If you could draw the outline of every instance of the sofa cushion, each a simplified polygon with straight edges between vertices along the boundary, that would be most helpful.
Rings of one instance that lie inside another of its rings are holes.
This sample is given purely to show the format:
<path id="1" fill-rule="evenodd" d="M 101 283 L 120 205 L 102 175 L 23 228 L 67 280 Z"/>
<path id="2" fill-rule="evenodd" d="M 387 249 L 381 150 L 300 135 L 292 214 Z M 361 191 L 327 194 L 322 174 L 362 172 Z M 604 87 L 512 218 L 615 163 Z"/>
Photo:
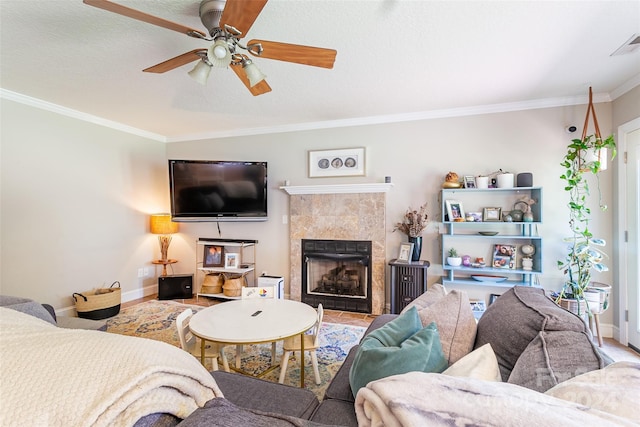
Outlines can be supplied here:
<path id="1" fill-rule="evenodd" d="M 352 347 L 343 363 L 338 370 L 336 374 L 332 379 L 325 392 L 324 400 L 331 399 L 340 400 L 353 403 L 355 399 L 351 389 L 349 378 L 350 370 L 360 345 L 357 345 Z"/>
<path id="2" fill-rule="evenodd" d="M 354 399 L 349 380 L 349 375 L 351 367 L 359 346 L 357 345 L 350 349 L 346 358 L 331 381 L 325 392 L 324 399 L 338 399 L 344 401 L 353 403 Z M 384 314 L 376 317 L 371 323 L 363 336 L 362 340 L 371 332 L 381 327 L 399 316 L 395 314 Z"/>
<path id="3" fill-rule="evenodd" d="M 407 311 L 414 306 L 418 308 L 418 310 L 425 308 L 429 306 L 443 298 L 447 295 L 447 291 L 443 285 L 436 283 L 429 287 L 428 290 L 408 304 L 401 312 L 401 314 Z"/>
<path id="4" fill-rule="evenodd" d="M 489 381 L 502 381 L 497 360 L 495 355 L 489 343 L 463 357 L 443 372 L 444 375 L 481 379 Z"/>
<path id="5" fill-rule="evenodd" d="M 374 318 L 374 319 L 366 330 L 362 337 L 361 341 L 371 332 L 381 327 L 392 320 L 396 319 L 399 316 L 396 314 L 383 314 Z"/>
<path id="6" fill-rule="evenodd" d="M 562 382 L 590 371 L 603 368 L 605 363 L 600 354 L 593 344 L 589 336 L 585 332 L 565 331 L 541 331 L 530 343 L 518 359 L 509 377 L 508 382 L 526 387 L 540 392 L 544 392 Z"/>
<path id="7" fill-rule="evenodd" d="M 413 308 L 366 336 L 360 345 L 350 370 L 349 378 L 352 391 L 355 396 L 360 388 L 372 381 L 389 376 L 413 371 L 434 372 L 441 372 L 447 368 L 447 362 L 442 351 L 437 328 L 434 322 L 423 329 L 416 307 Z"/>
<path id="8" fill-rule="evenodd" d="M 316 427 L 321 425 L 314 422 L 276 413 L 271 413 L 254 410 L 249 410 L 235 405 L 231 402 L 224 398 L 219 397 L 210 400 L 202 407 L 197 409 L 178 425 L 182 427 L 198 427 L 207 426 L 230 427 L 244 426 L 261 427 L 289 427 L 293 426 L 306 427 Z"/>
<path id="9" fill-rule="evenodd" d="M 328 425 L 336 425 L 350 427 L 357 427 L 358 425 L 357 419 L 355 411 L 354 403 L 341 400 L 331 399 L 327 400 L 323 400 L 314 413 L 311 418 L 312 421 Z"/>
<path id="10" fill-rule="evenodd" d="M 516 362 L 524 350 L 540 331 L 561 331 L 566 330 L 578 332 L 588 332 L 586 326 L 580 318 L 558 306 L 545 295 L 544 290 L 539 288 L 516 286 L 504 293 L 492 304 L 488 308 L 478 322 L 475 349 L 490 342 L 499 363 L 503 381 L 507 381 Z"/>
<path id="11" fill-rule="evenodd" d="M 599 370 L 595 370 L 570 379 L 557 385 L 545 392 L 547 395 L 570 401 L 633 420 L 640 425 L 640 410 L 638 406 L 638 396 L 640 396 L 640 363 L 628 362 L 618 362 Z"/>
<path id="12" fill-rule="evenodd" d="M 319 403 L 314 393 L 306 389 L 275 383 L 249 376 L 221 371 L 212 371 L 212 375 L 226 399 L 236 405 L 248 409 L 266 412 L 276 412 L 294 417 L 308 419 L 312 415 Z"/>
<path id="13" fill-rule="evenodd" d="M 56 326 L 56 321 L 46 309 L 42 304 L 32 301 L 27 301 L 25 302 L 17 303 L 4 306 L 7 308 L 15 310 L 35 317 L 46 321 Z"/>
<path id="14" fill-rule="evenodd" d="M 419 314 L 423 327 L 435 321 L 438 330 L 443 351 L 449 365 L 454 363 L 472 351 L 476 337 L 477 324 L 466 292 L 453 289 L 450 293 L 431 304 L 419 310 Z"/>

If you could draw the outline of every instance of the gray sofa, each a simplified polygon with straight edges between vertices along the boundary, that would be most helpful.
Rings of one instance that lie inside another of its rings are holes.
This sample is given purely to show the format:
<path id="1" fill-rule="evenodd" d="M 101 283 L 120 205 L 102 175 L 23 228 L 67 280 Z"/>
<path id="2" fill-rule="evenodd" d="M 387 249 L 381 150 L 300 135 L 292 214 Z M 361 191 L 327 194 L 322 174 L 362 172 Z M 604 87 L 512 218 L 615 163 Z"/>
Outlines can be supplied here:
<path id="1" fill-rule="evenodd" d="M 28 298 L 19 297 L 4 295 L 0 295 L 0 307 L 5 307 L 31 315 L 46 321 L 60 327 L 74 329 L 82 329 L 106 331 L 107 327 L 106 321 L 99 321 L 75 317 L 61 316 L 57 316 L 53 307 L 48 304 L 42 304 Z"/>
<path id="2" fill-rule="evenodd" d="M 441 330 L 442 345 L 450 358 L 456 348 L 481 349 L 491 345 L 496 374 L 503 382 L 449 374 L 412 372 L 384 377 L 369 383 L 354 396 L 350 383 L 350 372 L 357 358 L 359 346 L 353 348 L 329 385 L 321 402 L 308 390 L 237 374 L 217 371 L 211 373 L 224 397 L 214 397 L 182 420 L 172 415 L 157 412 L 138 419 L 135 426 L 263 426 L 267 427 L 336 425 L 345 426 L 368 425 L 454 425 L 459 420 L 473 421 L 476 425 L 490 425 L 500 418 L 502 425 L 633 425 L 640 422 L 635 403 L 630 402 L 640 391 L 640 364 L 622 367 L 619 374 L 612 372 L 606 378 L 615 388 L 602 391 L 609 398 L 600 400 L 605 404 L 613 402 L 615 407 L 588 407 L 583 404 L 570 402 L 570 397 L 583 394 L 572 389 L 549 396 L 543 393 L 583 377 L 585 373 L 602 371 L 612 361 L 592 343 L 591 334 L 583 321 L 550 301 L 539 288 L 515 287 L 506 292 L 489 307 L 472 332 L 460 330 L 468 327 L 468 322 L 448 319 L 472 316 L 466 294 L 454 291 L 445 295 L 434 295 L 433 288 L 411 304 L 417 308 L 423 323 L 434 316 Z M 55 319 L 38 303 L 1 297 L 0 304 L 40 317 L 55 324 Z M 400 317 L 389 314 L 379 316 L 371 323 L 361 343 L 372 333 Z M 385 417 L 394 416 L 398 410 L 403 420 L 418 418 L 418 422 L 387 421 Z M 374 405 L 366 397 L 377 393 L 381 396 Z M 620 408 L 632 411 L 619 417 Z M 368 422 L 367 417 L 372 415 L 377 422 Z M 598 393 L 592 389 L 587 389 L 590 395 Z M 501 399 L 493 403 L 484 399 Z M 402 414 L 407 410 L 416 410 L 409 414 Z M 392 394 L 384 396 L 385 390 Z"/>
<path id="3" fill-rule="evenodd" d="M 557 384 L 583 373 L 603 368 L 612 361 L 593 344 L 590 331 L 581 319 L 559 307 L 546 297 L 542 289 L 517 287 L 508 291 L 490 306 L 478 323 L 473 348 L 478 349 L 489 342 L 494 349 L 503 381 L 518 385 L 541 393 Z M 234 407 L 234 422 L 246 425 L 283 425 L 325 425 L 358 426 L 358 421 L 354 405 L 355 401 L 349 381 L 349 373 L 358 349 L 357 345 L 349 353 L 345 361 L 332 380 L 320 403 L 310 391 L 241 375 L 219 371 L 212 373 L 226 399 L 214 399 L 203 408 L 197 410 L 179 425 L 227 425 L 222 414 L 229 412 L 229 406 Z M 397 315 L 386 314 L 377 317 L 366 331 L 365 335 L 395 319 Z M 434 301 L 426 294 L 422 301 L 416 301 L 417 307 L 424 309 Z M 243 413 L 246 417 L 247 424 L 241 423 Z M 265 418 L 253 419 L 258 414 Z"/>

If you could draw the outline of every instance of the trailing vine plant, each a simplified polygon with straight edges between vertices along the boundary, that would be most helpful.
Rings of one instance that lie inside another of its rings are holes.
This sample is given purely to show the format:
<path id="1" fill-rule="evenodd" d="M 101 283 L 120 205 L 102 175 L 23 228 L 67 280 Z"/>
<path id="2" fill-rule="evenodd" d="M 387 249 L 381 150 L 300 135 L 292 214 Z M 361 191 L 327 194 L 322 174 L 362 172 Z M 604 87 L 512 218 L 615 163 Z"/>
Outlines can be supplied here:
<path id="1" fill-rule="evenodd" d="M 566 170 L 560 177 L 565 183 L 564 189 L 569 193 L 569 224 L 572 235 L 564 240 L 569 243 L 568 252 L 564 260 L 558 260 L 558 266 L 567 276 L 567 280 L 557 299 L 567 298 L 584 299 L 584 290 L 589 286 L 593 270 L 601 272 L 609 269 L 601 262 L 607 255 L 598 248 L 606 245 L 605 239 L 595 238 L 589 229 L 589 225 L 591 210 L 587 205 L 587 201 L 590 191 L 586 174 L 591 173 L 595 175 L 598 188 L 598 200 L 600 209 L 606 210 L 607 206 L 602 202 L 599 177 L 602 164 L 599 156 L 606 155 L 606 149 L 611 149 L 611 161 L 616 155 L 616 145 L 612 134 L 604 140 L 598 135 L 589 135 L 579 139 L 573 139 L 567 148 L 567 152 L 561 164 Z M 589 160 L 587 155 L 594 152 L 598 154 L 594 160 Z"/>

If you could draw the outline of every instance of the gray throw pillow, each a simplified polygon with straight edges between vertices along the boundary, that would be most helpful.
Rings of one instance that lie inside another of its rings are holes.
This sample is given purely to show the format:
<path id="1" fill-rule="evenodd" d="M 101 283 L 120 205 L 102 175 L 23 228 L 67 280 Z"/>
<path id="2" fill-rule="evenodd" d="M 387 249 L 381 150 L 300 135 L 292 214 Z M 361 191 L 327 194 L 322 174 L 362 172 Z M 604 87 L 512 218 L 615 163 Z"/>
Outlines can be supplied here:
<path id="1" fill-rule="evenodd" d="M 478 348 L 486 344 L 490 343 L 497 357 L 503 381 L 507 381 L 516 362 L 532 340 L 542 331 L 571 331 L 590 334 L 589 330 L 579 317 L 563 309 L 546 296 L 543 289 L 530 287 L 517 286 L 510 289 L 489 306 L 478 322 L 476 339 L 474 348 Z"/>
<path id="2" fill-rule="evenodd" d="M 509 377 L 508 382 L 541 392 L 545 392 L 549 389 L 562 382 L 591 371 L 604 368 L 606 364 L 598 351 L 587 334 L 583 332 L 565 331 L 554 331 L 546 332 L 542 331 L 530 343 L 518 359 Z"/>
<path id="3" fill-rule="evenodd" d="M 11 305 L 6 307 L 41 319 L 46 321 L 56 326 L 56 321 L 51 315 L 41 304 L 34 301 L 25 302 Z"/>

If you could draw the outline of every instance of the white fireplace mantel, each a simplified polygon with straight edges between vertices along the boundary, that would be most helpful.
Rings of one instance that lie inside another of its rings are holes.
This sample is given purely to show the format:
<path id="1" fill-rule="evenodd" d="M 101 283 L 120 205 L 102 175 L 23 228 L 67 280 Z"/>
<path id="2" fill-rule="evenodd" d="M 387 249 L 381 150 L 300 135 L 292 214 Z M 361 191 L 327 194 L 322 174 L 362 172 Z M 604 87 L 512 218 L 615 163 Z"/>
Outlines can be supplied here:
<path id="1" fill-rule="evenodd" d="M 357 184 L 343 184 L 321 185 L 291 186 L 282 186 L 279 188 L 291 195 L 316 194 L 335 194 L 358 193 L 386 193 L 393 187 L 393 183 L 359 183 Z"/>

